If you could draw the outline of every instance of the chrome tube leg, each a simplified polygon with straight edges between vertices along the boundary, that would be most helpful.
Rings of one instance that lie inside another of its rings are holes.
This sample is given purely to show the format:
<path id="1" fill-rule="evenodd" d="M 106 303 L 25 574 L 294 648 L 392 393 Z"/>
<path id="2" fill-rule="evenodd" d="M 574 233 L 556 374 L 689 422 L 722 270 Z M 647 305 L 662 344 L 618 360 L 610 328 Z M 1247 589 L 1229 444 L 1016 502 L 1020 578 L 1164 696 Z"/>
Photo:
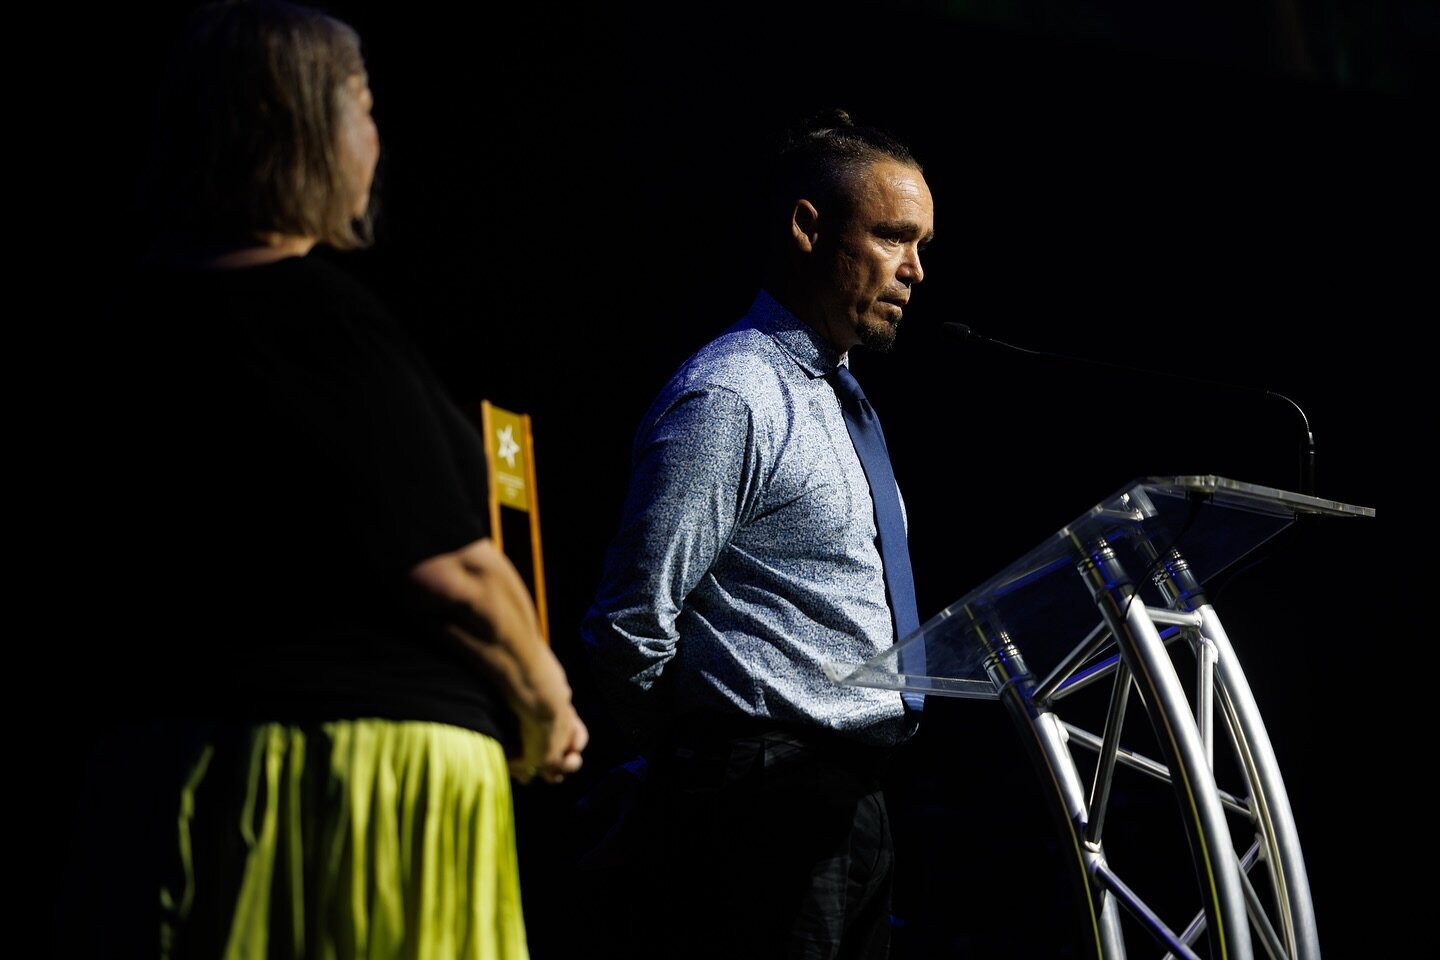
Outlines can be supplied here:
<path id="1" fill-rule="evenodd" d="M 1142 697 L 1160 749 L 1166 761 L 1183 820 L 1205 912 L 1214 960 L 1249 960 L 1252 956 L 1250 931 L 1238 861 L 1207 753 L 1188 701 L 1169 654 L 1147 610 L 1108 544 L 1100 541 L 1077 566 L 1112 633 Z"/>

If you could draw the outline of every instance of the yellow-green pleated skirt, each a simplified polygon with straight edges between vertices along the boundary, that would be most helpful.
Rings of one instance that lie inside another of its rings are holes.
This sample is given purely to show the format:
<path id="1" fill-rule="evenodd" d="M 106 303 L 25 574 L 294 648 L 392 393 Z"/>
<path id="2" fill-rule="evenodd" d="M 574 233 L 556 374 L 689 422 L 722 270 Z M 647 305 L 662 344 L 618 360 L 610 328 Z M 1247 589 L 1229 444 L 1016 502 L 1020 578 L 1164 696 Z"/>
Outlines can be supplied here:
<path id="1" fill-rule="evenodd" d="M 167 960 L 350 960 L 354 958 L 428 960 L 527 960 L 509 776 L 503 749 L 496 740 L 471 731 L 438 723 L 358 720 L 303 726 L 266 724 L 194 744 L 181 786 L 173 843 L 159 894 L 162 908 L 161 956 Z"/>

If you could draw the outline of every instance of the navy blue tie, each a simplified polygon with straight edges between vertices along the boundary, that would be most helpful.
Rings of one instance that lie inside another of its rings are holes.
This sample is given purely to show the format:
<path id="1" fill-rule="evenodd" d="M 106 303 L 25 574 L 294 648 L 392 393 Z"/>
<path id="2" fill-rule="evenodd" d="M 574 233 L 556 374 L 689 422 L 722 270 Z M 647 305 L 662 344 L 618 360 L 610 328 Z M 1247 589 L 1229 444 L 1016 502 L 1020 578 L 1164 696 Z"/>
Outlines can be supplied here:
<path id="1" fill-rule="evenodd" d="M 870 485 L 886 585 L 890 600 L 897 641 L 920 627 L 905 525 L 897 487 L 880 423 L 857 381 L 845 365 L 839 365 L 828 378 L 840 400 L 847 428 Z M 905 673 L 923 673 L 923 649 L 901 651 L 900 670 Z M 923 695 L 904 691 L 901 696 L 908 708 L 919 711 L 923 708 Z"/>

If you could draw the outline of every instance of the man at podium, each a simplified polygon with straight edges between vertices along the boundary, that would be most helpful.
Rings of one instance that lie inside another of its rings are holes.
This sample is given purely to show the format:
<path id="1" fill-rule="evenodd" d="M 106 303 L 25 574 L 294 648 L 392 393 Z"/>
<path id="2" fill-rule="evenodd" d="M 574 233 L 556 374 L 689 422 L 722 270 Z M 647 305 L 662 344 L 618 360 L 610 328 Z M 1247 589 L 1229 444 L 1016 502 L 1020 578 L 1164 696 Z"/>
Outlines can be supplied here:
<path id="1" fill-rule="evenodd" d="M 657 957 L 885 957 L 895 858 L 882 784 L 888 756 L 916 730 L 916 708 L 895 691 L 836 685 L 822 670 L 826 661 L 867 661 L 917 626 L 900 498 L 872 411 L 849 370 L 850 349 L 889 350 L 914 287 L 924 278 L 919 252 L 933 234 L 933 200 L 920 165 L 904 145 L 880 130 L 858 126 L 841 110 L 806 120 L 786 135 L 773 173 L 765 240 L 770 246 L 764 282 L 745 316 L 688 359 L 661 390 L 636 431 L 629 491 L 595 599 L 581 629 L 594 672 L 616 718 L 646 755 L 644 800 L 635 809 L 652 842 L 656 874 L 645 878 L 641 924 Z"/>

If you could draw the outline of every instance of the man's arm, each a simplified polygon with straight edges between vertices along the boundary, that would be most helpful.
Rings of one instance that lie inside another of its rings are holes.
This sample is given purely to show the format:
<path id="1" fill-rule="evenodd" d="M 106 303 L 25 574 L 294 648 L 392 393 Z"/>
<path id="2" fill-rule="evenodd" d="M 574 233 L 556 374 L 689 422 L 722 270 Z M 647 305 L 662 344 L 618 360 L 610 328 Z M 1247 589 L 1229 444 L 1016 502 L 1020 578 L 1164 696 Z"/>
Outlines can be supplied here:
<path id="1" fill-rule="evenodd" d="M 600 586 L 581 631 L 596 675 L 621 726 L 643 743 L 665 712 L 655 688 L 667 664 L 677 655 L 678 622 L 687 597 L 708 573 L 756 489 L 752 412 L 742 398 L 724 388 L 684 392 L 658 414 L 636 448 L 633 470 L 619 529 L 608 550 Z"/>

